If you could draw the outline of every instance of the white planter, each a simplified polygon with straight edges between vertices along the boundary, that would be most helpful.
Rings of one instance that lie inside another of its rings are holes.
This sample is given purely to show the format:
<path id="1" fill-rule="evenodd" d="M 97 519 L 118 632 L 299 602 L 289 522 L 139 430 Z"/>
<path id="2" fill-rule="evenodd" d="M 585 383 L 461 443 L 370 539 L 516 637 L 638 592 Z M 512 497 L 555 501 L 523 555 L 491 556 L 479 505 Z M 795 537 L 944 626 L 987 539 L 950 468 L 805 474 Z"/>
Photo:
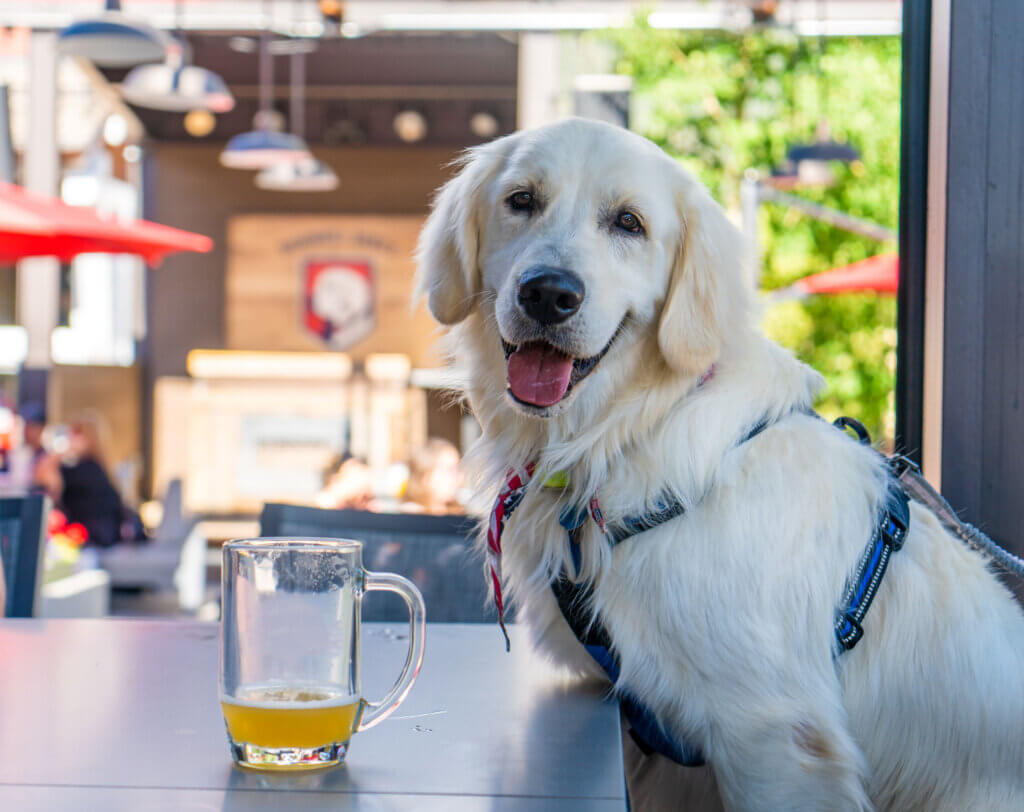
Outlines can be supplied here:
<path id="1" fill-rule="evenodd" d="M 110 596 L 110 576 L 102 569 L 88 569 L 43 585 L 37 607 L 37 616 L 45 618 L 89 618 L 104 617 L 109 614 Z"/>

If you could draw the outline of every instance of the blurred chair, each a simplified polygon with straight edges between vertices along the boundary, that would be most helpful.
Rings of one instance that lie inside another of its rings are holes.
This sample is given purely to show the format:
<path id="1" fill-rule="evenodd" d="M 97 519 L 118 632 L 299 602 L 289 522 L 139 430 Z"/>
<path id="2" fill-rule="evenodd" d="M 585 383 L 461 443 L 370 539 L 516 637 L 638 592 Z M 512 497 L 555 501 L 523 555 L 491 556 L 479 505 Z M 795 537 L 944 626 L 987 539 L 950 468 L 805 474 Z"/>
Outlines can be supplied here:
<path id="1" fill-rule="evenodd" d="M 264 506 L 260 520 L 260 536 L 336 538 L 354 539 L 364 542 L 363 563 L 368 570 L 396 572 L 412 580 L 423 594 L 429 622 L 492 622 L 496 620 L 496 612 L 488 599 L 482 561 L 473 550 L 474 521 L 464 516 L 382 513 L 346 509 L 328 510 L 303 506 L 270 503 Z M 408 618 L 405 606 L 397 596 L 373 594 L 364 602 L 363 619 L 368 621 L 400 622 Z"/>
<path id="2" fill-rule="evenodd" d="M 181 479 L 174 479 L 169 483 L 163 499 L 163 517 L 151 541 L 134 545 L 124 543 L 98 550 L 99 565 L 109 573 L 113 588 L 137 588 L 155 590 L 177 590 L 179 607 L 186 610 L 199 609 L 205 590 L 205 563 L 206 541 L 199 530 L 196 518 L 185 514 L 183 508 Z"/>
<path id="3" fill-rule="evenodd" d="M 0 498 L 0 556 L 6 588 L 5 617 L 23 618 L 32 617 L 38 605 L 44 568 L 45 543 L 50 505 L 49 498 L 40 495 Z"/>

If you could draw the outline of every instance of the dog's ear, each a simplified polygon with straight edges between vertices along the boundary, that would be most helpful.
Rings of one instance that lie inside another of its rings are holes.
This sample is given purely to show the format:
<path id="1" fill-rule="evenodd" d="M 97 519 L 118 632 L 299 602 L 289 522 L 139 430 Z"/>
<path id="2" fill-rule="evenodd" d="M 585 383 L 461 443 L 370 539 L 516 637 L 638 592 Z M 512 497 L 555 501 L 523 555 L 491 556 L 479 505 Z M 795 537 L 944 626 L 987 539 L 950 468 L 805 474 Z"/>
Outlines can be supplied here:
<path id="1" fill-rule="evenodd" d="M 686 175 L 677 196 L 681 233 L 680 241 L 658 329 L 659 348 L 671 368 L 679 373 L 702 374 L 719 356 L 726 331 L 744 328 L 750 297 L 750 283 L 746 268 L 747 253 L 742 235 L 702 185 Z"/>
<path id="2" fill-rule="evenodd" d="M 469 151 L 461 160 L 462 170 L 440 189 L 434 200 L 431 212 L 421 232 L 417 246 L 416 299 L 426 298 L 429 310 L 438 321 L 446 325 L 454 324 L 466 318 L 471 311 L 481 283 L 478 253 L 482 223 L 482 197 L 488 182 L 500 166 L 502 154 L 497 141 Z"/>

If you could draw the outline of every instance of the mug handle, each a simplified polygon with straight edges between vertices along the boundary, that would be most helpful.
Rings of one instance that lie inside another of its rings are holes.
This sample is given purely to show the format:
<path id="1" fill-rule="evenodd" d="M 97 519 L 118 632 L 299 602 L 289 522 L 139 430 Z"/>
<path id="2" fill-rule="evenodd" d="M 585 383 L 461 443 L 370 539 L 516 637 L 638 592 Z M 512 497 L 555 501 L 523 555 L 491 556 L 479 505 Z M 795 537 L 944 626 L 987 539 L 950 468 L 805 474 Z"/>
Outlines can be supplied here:
<path id="1" fill-rule="evenodd" d="M 407 696 L 421 668 L 424 653 L 425 635 L 425 606 L 421 593 L 411 581 L 397 574 L 364 571 L 364 591 L 383 591 L 394 592 L 403 598 L 409 610 L 410 639 L 408 652 L 402 672 L 389 692 L 378 702 L 364 701 L 364 709 L 357 728 L 357 732 L 370 728 L 389 716 Z"/>

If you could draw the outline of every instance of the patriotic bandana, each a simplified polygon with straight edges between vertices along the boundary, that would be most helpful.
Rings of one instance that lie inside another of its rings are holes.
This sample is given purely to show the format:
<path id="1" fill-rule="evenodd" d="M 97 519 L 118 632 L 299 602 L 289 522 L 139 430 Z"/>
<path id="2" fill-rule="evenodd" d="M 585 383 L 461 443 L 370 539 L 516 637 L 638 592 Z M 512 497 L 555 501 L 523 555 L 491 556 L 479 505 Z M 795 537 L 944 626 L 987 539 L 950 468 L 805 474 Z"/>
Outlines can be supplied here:
<path id="1" fill-rule="evenodd" d="M 487 533 L 488 560 L 492 582 L 494 600 L 498 613 L 498 621 L 506 641 L 506 650 L 510 651 L 510 642 L 504 620 L 504 606 L 502 594 L 501 571 L 501 535 L 509 518 L 522 499 L 526 486 L 532 477 L 536 465 L 532 463 L 527 466 L 525 471 L 510 469 L 490 515 Z"/>
<path id="2" fill-rule="evenodd" d="M 510 468 L 490 514 L 487 532 L 488 560 L 495 604 L 498 614 L 498 621 L 506 641 L 506 651 L 510 651 L 510 641 L 504 619 L 504 604 L 502 592 L 501 555 L 501 536 L 511 515 L 521 502 L 527 486 L 534 474 L 537 463 L 529 463 L 524 470 Z M 587 512 L 603 534 L 606 530 L 606 525 L 596 493 L 588 502 Z M 560 483 L 563 488 L 568 484 L 568 479 L 564 472 L 558 472 L 548 479 L 553 485 Z M 712 365 L 698 380 L 696 387 L 704 385 L 714 374 L 716 365 Z"/>
<path id="3" fill-rule="evenodd" d="M 506 641 L 506 650 L 510 651 L 510 641 L 504 619 L 504 604 L 502 592 L 501 559 L 501 536 L 512 513 L 521 502 L 527 485 L 533 476 L 537 464 L 529 463 L 524 470 L 509 469 L 505 482 L 496 500 L 490 515 L 487 533 L 488 558 L 495 604 L 498 614 L 498 621 Z M 596 494 L 588 503 L 588 513 L 601 530 L 605 532 L 605 523 Z M 564 478 L 564 473 L 560 472 L 548 480 L 556 484 L 560 477 Z M 567 480 L 560 486 L 565 487 Z"/>

